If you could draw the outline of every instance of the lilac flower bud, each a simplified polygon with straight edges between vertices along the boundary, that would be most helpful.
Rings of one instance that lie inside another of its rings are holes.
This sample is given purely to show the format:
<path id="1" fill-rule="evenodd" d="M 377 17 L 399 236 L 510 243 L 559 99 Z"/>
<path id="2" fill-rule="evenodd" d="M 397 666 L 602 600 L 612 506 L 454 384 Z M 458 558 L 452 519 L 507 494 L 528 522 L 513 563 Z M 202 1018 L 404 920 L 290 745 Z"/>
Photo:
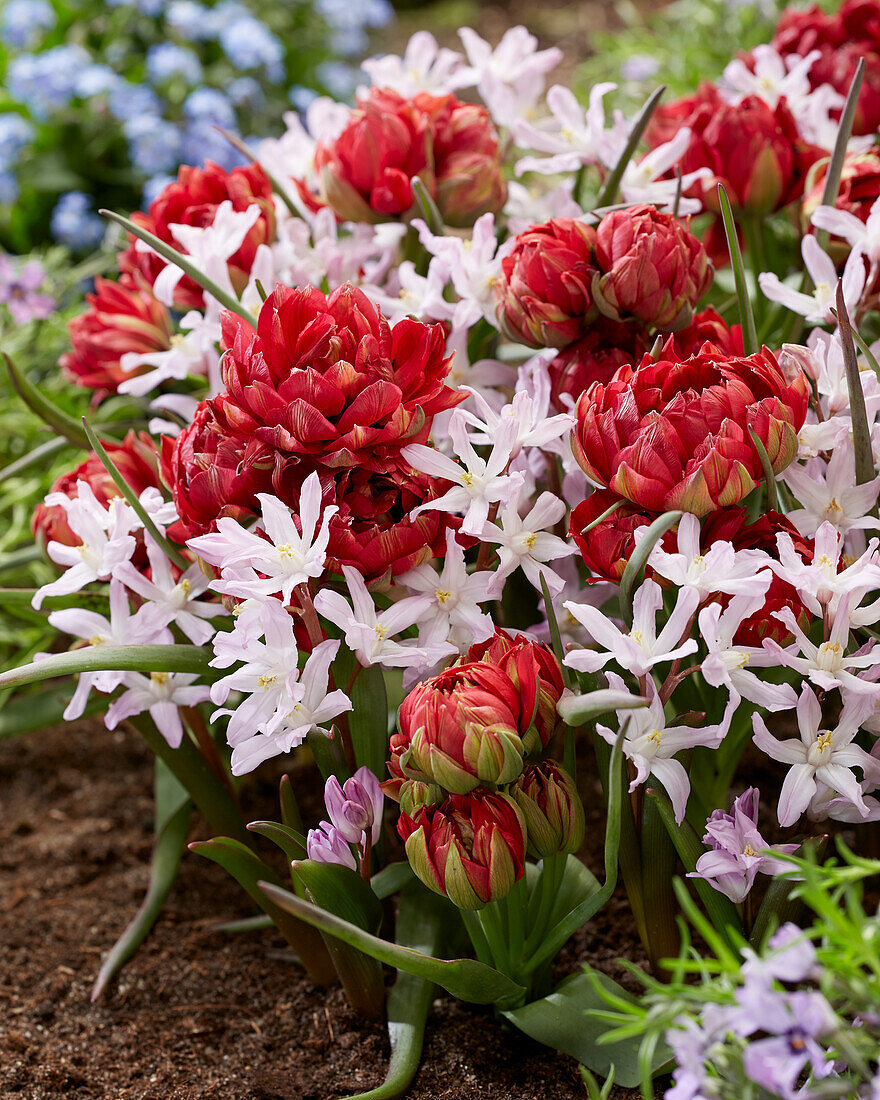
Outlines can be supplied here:
<path id="1" fill-rule="evenodd" d="M 357 864 L 354 856 L 348 844 L 338 830 L 329 822 L 324 821 L 320 824 L 319 828 L 310 830 L 307 837 L 307 850 L 308 858 L 316 862 L 337 864 L 356 870 Z"/>
<path id="2" fill-rule="evenodd" d="M 371 836 L 371 843 L 377 843 L 380 835 L 384 797 L 378 779 L 368 768 L 362 767 L 341 786 L 336 777 L 330 776 L 325 787 L 325 802 L 328 814 L 336 830 L 349 844 L 361 844 L 364 834 L 369 831 Z"/>

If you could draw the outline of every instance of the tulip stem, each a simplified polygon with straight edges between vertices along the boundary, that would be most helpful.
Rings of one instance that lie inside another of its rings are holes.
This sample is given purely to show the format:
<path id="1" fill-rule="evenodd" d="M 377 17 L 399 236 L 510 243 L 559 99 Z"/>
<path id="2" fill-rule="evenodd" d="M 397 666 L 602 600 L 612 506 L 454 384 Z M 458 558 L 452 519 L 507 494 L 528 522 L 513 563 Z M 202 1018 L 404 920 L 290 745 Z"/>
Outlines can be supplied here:
<path id="1" fill-rule="evenodd" d="M 479 961 L 491 966 L 493 960 L 493 956 L 488 939 L 484 931 L 478 911 L 462 909 L 461 912 L 464 924 Z"/>
<path id="2" fill-rule="evenodd" d="M 536 891 L 539 895 L 538 907 L 525 945 L 525 957 L 530 958 L 536 948 L 543 940 L 546 933 L 555 903 L 567 859 L 566 855 L 553 854 L 543 858 L 541 874 Z"/>
<path id="3" fill-rule="evenodd" d="M 514 969 L 518 968 L 524 957 L 526 937 L 526 917 L 529 899 L 526 885 L 525 874 L 515 884 L 513 888 L 505 900 L 508 916 L 510 934 L 509 939 L 509 951 L 510 959 Z"/>
<path id="4" fill-rule="evenodd" d="M 477 912 L 479 922 L 483 931 L 496 967 L 505 974 L 510 975 L 510 960 L 505 942 L 506 939 L 502 925 L 498 902 L 489 902 L 485 907 Z"/>

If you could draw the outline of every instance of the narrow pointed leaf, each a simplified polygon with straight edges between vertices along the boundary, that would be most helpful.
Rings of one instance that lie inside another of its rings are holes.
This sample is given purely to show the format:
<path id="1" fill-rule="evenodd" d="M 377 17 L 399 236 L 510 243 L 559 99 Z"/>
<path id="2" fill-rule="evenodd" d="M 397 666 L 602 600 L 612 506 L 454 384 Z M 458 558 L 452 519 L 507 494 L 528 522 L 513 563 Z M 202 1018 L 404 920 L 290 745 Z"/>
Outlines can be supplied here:
<path id="1" fill-rule="evenodd" d="M 139 909 L 103 962 L 91 992 L 91 1001 L 95 1002 L 109 983 L 119 972 L 151 931 L 174 884 L 185 847 L 192 807 L 187 798 L 167 819 L 157 836 L 151 862 L 149 886 Z"/>
<path id="2" fill-rule="evenodd" d="M 839 280 L 837 290 L 837 317 L 846 375 L 851 417 L 856 479 L 856 484 L 864 484 L 873 480 L 875 475 L 873 455 L 864 394 L 862 386 L 852 328 L 844 300 L 842 281 Z"/>
<path id="3" fill-rule="evenodd" d="M 850 86 L 840 119 L 834 147 L 827 168 L 821 203 L 826 206 L 835 206 L 838 197 L 843 167 L 852 130 L 865 69 L 865 58 L 860 58 Z M 828 241 L 828 231 L 819 229 L 816 233 L 817 241 L 824 250 Z"/>
<path id="4" fill-rule="evenodd" d="M 643 106 L 634 122 L 624 149 L 606 181 L 597 199 L 596 208 L 604 208 L 613 203 L 616 197 L 619 185 L 624 173 L 636 150 L 655 110 L 666 89 L 666 85 L 661 85 L 652 94 Z"/>
<path id="5" fill-rule="evenodd" d="M 0 483 L 10 478 L 27 473 L 33 467 L 38 466 L 44 468 L 49 460 L 63 451 L 68 445 L 68 440 L 64 438 L 53 438 L 45 443 L 41 444 L 26 454 L 15 460 L 0 470 Z"/>
<path id="6" fill-rule="evenodd" d="M 106 469 L 125 500 L 138 516 L 147 532 L 162 549 L 168 558 L 182 570 L 186 570 L 191 564 L 183 555 L 159 530 L 140 502 L 137 496 L 107 453 L 96 433 L 84 416 L 82 424 L 87 437 L 95 453 Z"/>
<path id="7" fill-rule="evenodd" d="M 15 365 L 9 355 L 2 353 L 13 388 L 28 408 L 32 411 L 57 434 L 75 446 L 85 450 L 90 450 L 90 444 L 80 422 L 61 409 L 41 393 Z"/>
<path id="8" fill-rule="evenodd" d="M 415 176 L 411 180 L 411 185 L 419 211 L 432 234 L 436 236 L 444 236 L 446 231 L 441 214 L 434 200 L 428 191 L 424 183 L 419 177 Z"/>
<path id="9" fill-rule="evenodd" d="M 301 212 L 294 203 L 290 195 L 277 177 L 259 159 L 252 149 L 236 135 L 217 125 L 213 127 L 235 148 L 251 161 L 260 166 L 271 185 L 273 190 L 284 203 L 290 213 L 295 217 L 301 217 Z M 262 296 L 265 302 L 266 294 Z"/>
<path id="10" fill-rule="evenodd" d="M 299 832 L 280 823 L 268 821 L 256 821 L 248 824 L 247 829 L 272 841 L 284 852 L 289 861 L 306 859 L 306 838 Z"/>
<path id="11" fill-rule="evenodd" d="M 300 899 L 270 882 L 260 884 L 270 901 L 297 917 L 390 965 L 437 984 L 458 998 L 475 1003 L 490 1004 L 520 997 L 524 994 L 523 987 L 497 970 L 471 959 L 440 960 L 423 953 L 396 945 L 373 935 Z"/>
<path id="12" fill-rule="evenodd" d="M 746 355 L 755 354 L 759 349 L 756 327 L 748 289 L 743 261 L 730 202 L 723 184 L 718 184 L 720 206 L 734 277 L 745 351 Z"/>
<path id="13" fill-rule="evenodd" d="M 865 356 L 869 365 L 876 375 L 880 378 L 880 364 L 869 346 L 855 328 L 851 328 L 852 336 L 859 349 Z"/>
<path id="14" fill-rule="evenodd" d="M 240 316 L 255 328 L 258 321 L 242 305 L 240 301 L 217 284 L 195 266 L 190 259 L 164 242 L 156 236 L 122 215 L 102 208 L 98 213 L 124 227 L 127 231 L 145 242 L 157 253 L 165 259 L 178 267 L 219 302 L 224 307 Z"/>
<path id="15" fill-rule="evenodd" d="M 579 695 L 564 694 L 557 705 L 557 711 L 562 719 L 570 726 L 580 726 L 602 714 L 620 709 L 632 709 L 645 707 L 649 704 L 646 698 L 632 695 L 626 692 L 609 689 L 603 689 Z"/>
<path id="16" fill-rule="evenodd" d="M 759 457 L 763 471 L 767 494 L 769 509 L 778 512 L 780 511 L 778 490 L 775 476 L 765 447 L 753 428 L 749 427 L 749 433 Z"/>
<path id="17" fill-rule="evenodd" d="M 555 611 L 543 571 L 541 571 L 540 576 L 545 612 L 553 651 L 561 667 L 564 681 L 569 690 L 574 686 L 574 680 L 571 669 L 563 664 L 564 651 Z"/>
<path id="18" fill-rule="evenodd" d="M 283 824 L 304 836 L 305 832 L 301 814 L 289 775 L 283 775 L 279 785 L 279 799 Z"/>
<path id="19" fill-rule="evenodd" d="M 312 980 L 319 985 L 331 984 L 335 977 L 335 970 L 320 935 L 289 910 L 274 903 L 264 888 L 268 884 L 286 896 L 286 891 L 281 890 L 277 876 L 253 851 L 231 838 L 221 837 L 207 841 L 195 842 L 189 846 L 191 850 L 217 863 L 236 879 L 249 895 L 271 918 L 276 927 L 297 953 Z"/>
<path id="20" fill-rule="evenodd" d="M 648 559 L 652 551 L 666 533 L 684 514 L 677 510 L 664 513 L 652 522 L 635 547 L 628 561 L 620 583 L 620 600 L 621 612 L 627 624 L 632 624 L 633 610 L 632 594 L 637 583 L 640 583 Z"/>
<path id="21" fill-rule="evenodd" d="M 258 914 L 253 916 L 223 923 L 213 926 L 213 931 L 231 935 L 265 930 L 274 927 L 272 919 L 266 914 Z"/>

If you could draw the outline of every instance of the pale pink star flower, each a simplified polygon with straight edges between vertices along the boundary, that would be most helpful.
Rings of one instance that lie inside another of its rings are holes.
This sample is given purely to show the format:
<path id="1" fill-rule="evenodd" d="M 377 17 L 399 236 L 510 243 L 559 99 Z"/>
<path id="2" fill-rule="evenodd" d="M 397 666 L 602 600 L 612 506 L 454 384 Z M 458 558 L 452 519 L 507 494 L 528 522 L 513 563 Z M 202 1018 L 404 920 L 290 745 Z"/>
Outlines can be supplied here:
<path id="1" fill-rule="evenodd" d="M 499 563 L 490 590 L 493 598 L 500 598 L 506 578 L 519 568 L 536 589 L 542 591 L 541 578 L 543 577 L 551 596 L 562 590 L 565 581 L 546 564 L 576 554 L 577 548 L 548 530 L 556 525 L 565 515 L 567 505 L 551 492 L 542 492 L 525 516 L 520 516 L 520 495 L 519 491 L 499 509 L 498 523 L 486 522 L 480 537 L 483 541 L 498 544 Z"/>
<path id="2" fill-rule="evenodd" d="M 474 83 L 474 72 L 465 67 L 463 54 L 439 45 L 435 37 L 429 31 L 418 31 L 410 37 L 402 57 L 390 54 L 370 58 L 361 62 L 361 68 L 368 76 L 374 87 L 389 88 L 408 98 L 424 91 L 435 95 L 443 95 Z"/>
<path id="3" fill-rule="evenodd" d="M 158 730 L 172 748 L 178 748 L 182 742 L 184 730 L 178 707 L 192 707 L 210 699 L 210 688 L 204 684 L 196 684 L 197 674 L 154 672 L 148 676 L 135 672 L 122 673 L 123 693 L 109 706 L 105 720 L 106 727 L 112 730 L 122 721 L 146 711 L 153 720 Z"/>
<path id="4" fill-rule="evenodd" d="M 851 441 L 849 437 L 839 440 L 827 463 L 817 458 L 805 464 L 794 463 L 783 472 L 783 479 L 803 507 L 788 512 L 788 518 L 804 536 L 813 536 L 823 523 L 828 522 L 842 535 L 854 529 L 880 528 L 880 521 L 871 513 L 875 508 L 880 490 L 880 476 L 860 485 L 856 484 L 854 451 Z"/>
<path id="5" fill-rule="evenodd" d="M 763 272 L 759 275 L 759 285 L 765 297 L 804 317 L 809 322 L 815 324 L 836 324 L 836 318 L 831 311 L 836 308 L 836 296 L 838 277 L 834 261 L 824 252 L 814 236 L 806 235 L 802 241 L 801 250 L 805 267 L 814 284 L 814 290 L 809 294 L 800 291 L 782 282 L 775 273 Z M 860 250 L 854 249 L 847 258 L 842 279 L 844 301 L 849 315 L 853 314 L 865 287 L 866 277 L 866 267 L 864 257 Z"/>
<path id="6" fill-rule="evenodd" d="M 471 28 L 460 28 L 459 33 L 471 70 L 470 78 L 497 125 L 511 127 L 520 118 L 534 108 L 544 91 L 546 74 L 562 60 L 562 51 L 555 47 L 539 51 L 537 39 L 523 26 L 515 26 L 506 31 L 494 49 Z"/>

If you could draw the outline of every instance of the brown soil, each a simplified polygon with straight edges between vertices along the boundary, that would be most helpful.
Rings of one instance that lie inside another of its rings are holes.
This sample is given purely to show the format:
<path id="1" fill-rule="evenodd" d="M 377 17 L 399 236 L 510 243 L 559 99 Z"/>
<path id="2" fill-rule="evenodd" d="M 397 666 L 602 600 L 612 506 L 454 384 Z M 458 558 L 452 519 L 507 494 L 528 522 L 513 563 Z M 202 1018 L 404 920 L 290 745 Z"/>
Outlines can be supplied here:
<path id="1" fill-rule="evenodd" d="M 100 723 L 85 722 L 0 744 L 0 1096 L 5 1100 L 328 1100 L 379 1085 L 387 1063 L 388 1044 L 381 1024 L 363 1024 L 348 1007 L 340 989 L 317 990 L 283 954 L 284 943 L 270 932 L 232 937 L 212 931 L 217 922 L 253 914 L 253 906 L 220 867 L 187 853 L 177 884 L 153 933 L 97 1006 L 89 1003 L 90 987 L 101 961 L 137 907 L 147 883 L 152 837 L 152 773 L 149 753 L 132 732 L 107 732 Z M 414 1100 L 566 1100 L 586 1097 L 573 1060 L 533 1043 L 493 1018 L 492 1012 L 438 998 L 428 1028 L 423 1064 L 409 1096 Z M 615 959 L 622 955 L 643 963 L 624 900 L 618 898 L 562 952 L 560 975 L 587 960 L 621 979 Z M 273 785 L 268 781 L 248 794 L 255 817 L 278 817 Z M 592 792 L 597 820 L 588 861 L 601 874 L 599 798 Z"/>

